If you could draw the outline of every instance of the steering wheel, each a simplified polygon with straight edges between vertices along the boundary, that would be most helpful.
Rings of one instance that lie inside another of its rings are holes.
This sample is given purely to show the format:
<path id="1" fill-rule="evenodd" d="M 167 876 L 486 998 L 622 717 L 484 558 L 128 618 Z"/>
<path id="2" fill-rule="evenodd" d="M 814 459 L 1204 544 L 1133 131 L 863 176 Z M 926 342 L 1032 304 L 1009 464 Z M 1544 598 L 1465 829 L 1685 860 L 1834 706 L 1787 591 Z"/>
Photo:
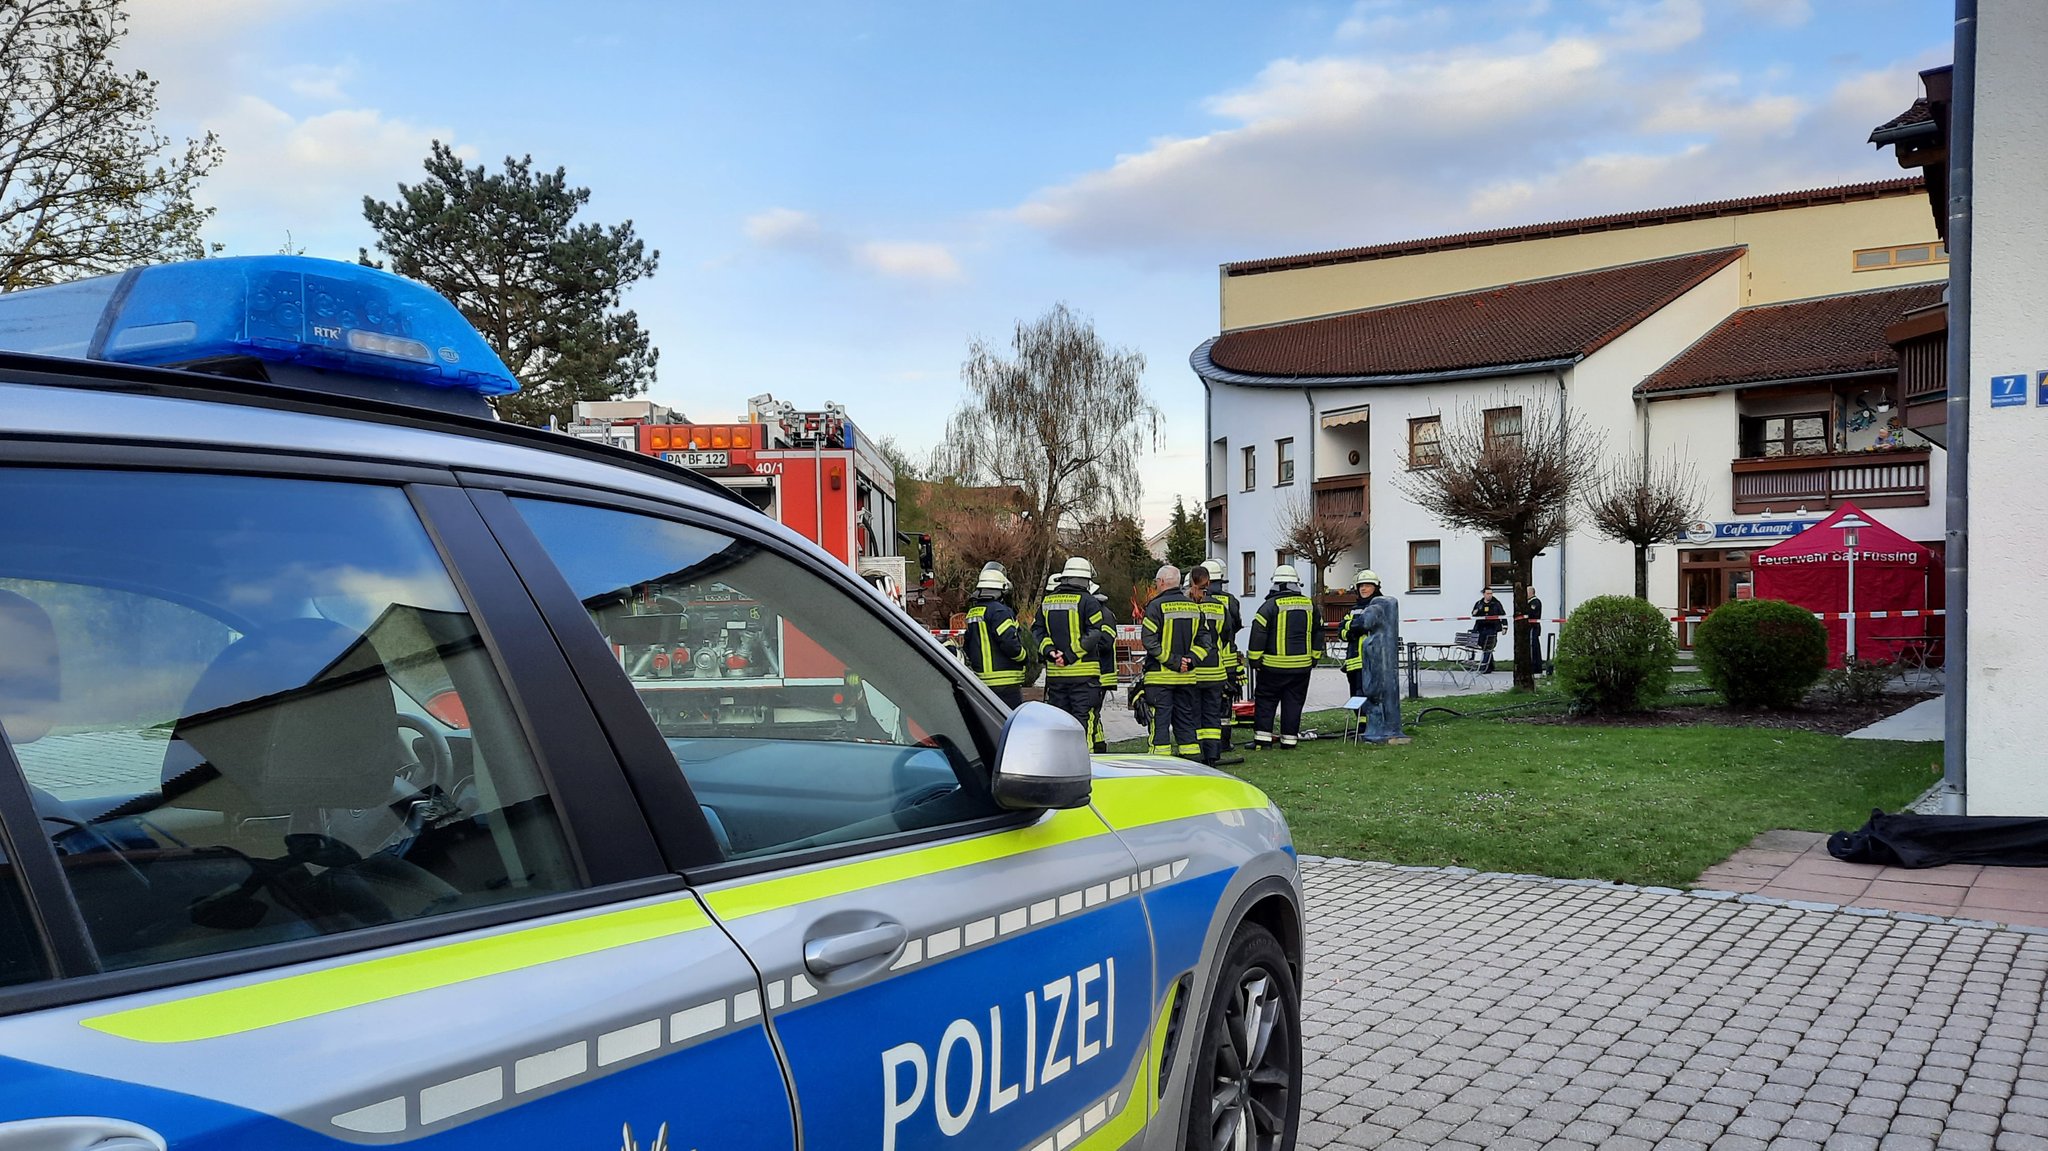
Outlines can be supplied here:
<path id="1" fill-rule="evenodd" d="M 452 798 L 460 781 L 456 780 L 453 756 L 447 737 L 425 718 L 411 713 L 399 712 L 396 717 L 399 728 L 424 739 L 427 747 L 425 762 L 415 762 L 400 773 L 405 782 L 422 791 L 433 785 L 438 785 L 441 791 Z M 419 740 L 410 738 L 405 741 L 409 759 L 419 754 Z"/>

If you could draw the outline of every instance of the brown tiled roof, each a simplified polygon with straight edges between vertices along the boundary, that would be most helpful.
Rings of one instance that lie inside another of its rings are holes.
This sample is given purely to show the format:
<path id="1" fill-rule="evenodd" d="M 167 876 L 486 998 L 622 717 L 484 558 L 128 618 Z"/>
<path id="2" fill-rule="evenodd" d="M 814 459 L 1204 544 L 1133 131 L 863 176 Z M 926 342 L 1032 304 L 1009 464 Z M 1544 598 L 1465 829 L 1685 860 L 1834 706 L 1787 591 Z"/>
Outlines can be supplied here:
<path id="1" fill-rule="evenodd" d="M 1916 176 L 1875 182 L 1757 196 L 1402 241 L 1305 254 L 1235 262 L 1222 265 L 1225 275 L 1237 276 L 1388 258 L 1413 254 L 1745 214 L 1918 193 L 1925 187 L 1922 179 Z"/>
<path id="2" fill-rule="evenodd" d="M 1638 393 L 1653 393 L 1891 370 L 1897 367 L 1896 351 L 1885 341 L 1885 329 L 1907 313 L 1940 302 L 1945 284 L 1936 282 L 1905 287 L 1846 294 L 1780 304 L 1755 306 L 1738 311 L 1638 385 Z"/>
<path id="3" fill-rule="evenodd" d="M 1870 138 L 1873 143 L 1880 137 L 1900 129 L 1934 122 L 1934 114 L 1929 100 L 1923 97 L 1918 99 L 1905 111 L 1873 130 Z"/>
<path id="4" fill-rule="evenodd" d="M 1741 257 L 1746 248 L 1730 248 L 1512 284 L 1341 315 L 1224 333 L 1208 347 L 1209 363 L 1233 373 L 1274 377 L 1276 383 L 1306 377 L 1369 377 L 1436 373 L 1573 359 L 1593 352 Z"/>

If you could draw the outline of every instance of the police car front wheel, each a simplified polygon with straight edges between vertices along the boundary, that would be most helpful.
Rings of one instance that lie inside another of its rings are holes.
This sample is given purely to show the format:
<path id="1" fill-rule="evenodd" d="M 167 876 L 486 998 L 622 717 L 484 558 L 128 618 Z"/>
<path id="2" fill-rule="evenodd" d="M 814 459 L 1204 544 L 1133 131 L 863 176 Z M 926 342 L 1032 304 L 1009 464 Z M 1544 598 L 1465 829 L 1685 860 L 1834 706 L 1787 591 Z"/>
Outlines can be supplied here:
<path id="1" fill-rule="evenodd" d="M 1292 1151 L 1298 1123 L 1301 1070 L 1298 988 L 1282 947 L 1270 932 L 1257 924 L 1244 924 L 1233 938 L 1211 997 L 1191 1082 L 1186 1147 L 1189 1151 Z"/>

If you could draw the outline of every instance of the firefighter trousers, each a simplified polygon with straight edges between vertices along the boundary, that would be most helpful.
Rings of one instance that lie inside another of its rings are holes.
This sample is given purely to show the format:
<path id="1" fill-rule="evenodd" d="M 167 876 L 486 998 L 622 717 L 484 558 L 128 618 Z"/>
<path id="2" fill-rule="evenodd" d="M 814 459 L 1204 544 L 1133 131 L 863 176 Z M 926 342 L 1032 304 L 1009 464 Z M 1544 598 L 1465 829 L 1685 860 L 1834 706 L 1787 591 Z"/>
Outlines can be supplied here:
<path id="1" fill-rule="evenodd" d="M 1221 757 L 1223 730 L 1225 685 L 1221 682 L 1199 682 L 1195 687 L 1199 709 L 1197 719 L 1197 740 L 1203 762 L 1212 764 Z"/>
<path id="2" fill-rule="evenodd" d="M 1071 715 L 1080 722 L 1092 743 L 1096 729 L 1094 715 L 1099 689 L 1096 676 L 1049 676 L 1046 680 L 1046 701 Z"/>
<path id="3" fill-rule="evenodd" d="M 1013 710 L 1021 706 L 1023 698 L 1021 685 L 1005 685 L 990 687 L 994 694 Z"/>
<path id="4" fill-rule="evenodd" d="M 1198 739 L 1198 724 L 1201 708 L 1199 701 L 1200 686 L 1193 684 L 1162 684 L 1147 681 L 1145 692 L 1152 719 L 1150 750 L 1156 754 L 1199 755 L 1202 749 Z"/>
<path id="5" fill-rule="evenodd" d="M 1262 747 L 1271 747 L 1275 739 L 1275 713 L 1278 712 L 1278 743 L 1281 748 L 1290 749 L 1297 745 L 1301 717 L 1309 685 L 1310 669 L 1278 669 L 1262 668 L 1256 679 L 1255 741 Z"/>

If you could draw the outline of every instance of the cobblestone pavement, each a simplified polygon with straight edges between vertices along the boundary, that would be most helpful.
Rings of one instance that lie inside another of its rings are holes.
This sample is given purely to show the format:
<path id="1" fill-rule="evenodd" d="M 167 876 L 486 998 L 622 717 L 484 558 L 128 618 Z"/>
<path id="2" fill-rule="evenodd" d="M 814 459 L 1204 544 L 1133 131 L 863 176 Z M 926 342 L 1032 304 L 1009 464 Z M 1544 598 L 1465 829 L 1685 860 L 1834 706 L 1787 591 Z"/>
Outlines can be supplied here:
<path id="1" fill-rule="evenodd" d="M 1303 1101 L 1302 1148 L 1675 1149 L 2048 1148 L 2048 1027 L 2035 1044 L 2048 976 L 2048 933 L 1894 913 L 1831 911 L 1590 883 L 1304 860 L 1311 942 L 1303 1012 L 1308 1079 Z"/>

